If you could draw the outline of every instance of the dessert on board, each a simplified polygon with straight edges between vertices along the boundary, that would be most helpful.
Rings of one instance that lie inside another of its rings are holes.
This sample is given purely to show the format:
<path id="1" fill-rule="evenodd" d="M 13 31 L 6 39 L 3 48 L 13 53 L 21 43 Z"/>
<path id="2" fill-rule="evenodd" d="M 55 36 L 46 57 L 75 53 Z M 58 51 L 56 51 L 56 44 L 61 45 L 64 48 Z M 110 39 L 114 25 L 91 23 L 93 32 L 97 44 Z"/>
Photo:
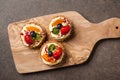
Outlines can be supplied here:
<path id="1" fill-rule="evenodd" d="M 58 16 L 57 16 L 52 19 L 49 25 L 49 35 L 54 39 L 58 41 L 62 41 L 68 37 L 70 36 L 72 29 L 72 25 L 70 21 L 64 16 L 60 16 L 62 15 Z"/>
<path id="2" fill-rule="evenodd" d="M 26 24 L 23 28 L 20 34 L 21 39 L 24 45 L 30 47 L 31 48 L 35 48 L 40 46 L 40 44 L 41 46 L 44 40 L 45 40 L 46 34 L 45 32 L 40 25 L 41 24 L 32 23 L 28 23 L 30 24 Z"/>
<path id="3" fill-rule="evenodd" d="M 51 66 L 54 65 L 58 64 L 59 63 L 63 60 L 64 54 L 64 50 L 63 46 L 59 43 L 54 41 L 49 41 L 45 43 L 40 50 L 41 56 L 41 58 L 43 62 L 44 63 Z"/>

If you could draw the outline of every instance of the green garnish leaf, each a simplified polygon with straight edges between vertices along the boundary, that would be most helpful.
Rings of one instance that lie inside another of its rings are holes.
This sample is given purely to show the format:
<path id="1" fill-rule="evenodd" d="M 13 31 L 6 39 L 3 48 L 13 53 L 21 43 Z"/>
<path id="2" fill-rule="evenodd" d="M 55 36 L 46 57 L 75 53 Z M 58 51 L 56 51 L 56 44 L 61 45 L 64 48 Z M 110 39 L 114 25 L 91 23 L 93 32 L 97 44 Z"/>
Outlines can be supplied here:
<path id="1" fill-rule="evenodd" d="M 36 34 L 36 39 L 40 39 L 41 37 L 41 35 L 40 34 Z"/>
<path id="2" fill-rule="evenodd" d="M 52 51 L 55 50 L 55 45 L 53 44 L 51 44 L 48 49 L 48 51 Z"/>
<path id="3" fill-rule="evenodd" d="M 54 34 L 58 34 L 59 33 L 59 29 L 55 27 L 54 29 L 53 27 L 52 33 Z"/>
<path id="4" fill-rule="evenodd" d="M 32 40 L 35 40 L 37 38 L 33 37 L 32 36 Z"/>

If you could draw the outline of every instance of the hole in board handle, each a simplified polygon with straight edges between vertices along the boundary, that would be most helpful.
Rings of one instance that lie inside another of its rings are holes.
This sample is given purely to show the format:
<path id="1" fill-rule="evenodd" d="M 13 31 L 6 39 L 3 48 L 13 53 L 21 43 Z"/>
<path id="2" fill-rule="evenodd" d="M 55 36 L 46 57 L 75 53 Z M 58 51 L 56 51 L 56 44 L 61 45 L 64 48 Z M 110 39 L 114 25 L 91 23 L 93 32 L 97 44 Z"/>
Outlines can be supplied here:
<path id="1" fill-rule="evenodd" d="M 120 27 L 116 26 L 116 30 L 117 29 Z"/>

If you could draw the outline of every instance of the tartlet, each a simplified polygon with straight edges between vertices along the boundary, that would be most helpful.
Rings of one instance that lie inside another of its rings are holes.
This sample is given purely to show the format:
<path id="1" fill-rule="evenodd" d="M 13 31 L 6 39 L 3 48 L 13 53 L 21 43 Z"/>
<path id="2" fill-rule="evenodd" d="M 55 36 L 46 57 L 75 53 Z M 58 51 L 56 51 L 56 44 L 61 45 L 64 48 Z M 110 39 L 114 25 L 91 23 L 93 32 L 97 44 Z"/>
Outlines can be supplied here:
<path id="1" fill-rule="evenodd" d="M 40 46 L 43 42 L 45 40 L 46 34 L 45 29 L 44 31 L 40 24 L 34 23 L 28 23 L 30 24 L 26 24 L 21 31 L 20 36 L 22 41 L 24 45 L 30 47 L 31 48 L 35 48 Z"/>
<path id="2" fill-rule="evenodd" d="M 69 19 L 64 16 L 60 16 L 62 15 L 58 16 L 57 16 L 52 19 L 49 25 L 49 33 L 50 37 L 51 37 L 56 40 L 58 41 L 62 41 L 66 39 L 66 38 L 70 36 L 72 29 L 72 24 L 70 20 L 67 20 Z"/>
<path id="3" fill-rule="evenodd" d="M 62 59 L 63 61 L 64 54 L 64 50 L 63 46 L 59 43 L 54 41 L 50 41 L 46 42 L 41 48 L 40 51 L 40 55 L 43 62 L 44 63 L 50 66 L 55 65 L 61 63 Z"/>

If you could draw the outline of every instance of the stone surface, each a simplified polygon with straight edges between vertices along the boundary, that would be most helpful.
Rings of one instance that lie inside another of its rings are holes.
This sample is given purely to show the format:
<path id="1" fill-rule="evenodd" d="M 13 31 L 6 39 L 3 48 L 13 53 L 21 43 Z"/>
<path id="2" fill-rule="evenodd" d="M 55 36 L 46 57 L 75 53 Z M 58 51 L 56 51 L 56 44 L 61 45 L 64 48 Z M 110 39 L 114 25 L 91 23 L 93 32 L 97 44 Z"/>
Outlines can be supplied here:
<path id="1" fill-rule="evenodd" d="M 0 40 L 1 44 L 0 49 L 0 80 L 48 80 L 73 80 L 81 80 L 79 79 L 86 80 L 107 80 L 105 79 L 112 80 L 119 80 L 120 78 L 120 39 L 114 39 L 102 40 L 97 43 L 92 52 L 92 54 L 89 60 L 85 63 L 80 65 L 64 68 L 59 69 L 55 70 L 40 72 L 29 74 L 22 75 L 17 73 L 13 60 L 12 54 L 11 53 L 10 46 L 8 38 L 7 27 L 9 23 L 34 17 L 45 15 L 53 13 L 68 11 L 74 10 L 77 11 L 90 21 L 95 23 L 100 22 L 106 19 L 113 17 L 120 17 L 120 1 L 118 0 L 78 0 L 65 0 L 67 1 L 61 0 L 58 1 L 54 0 L 50 0 L 52 1 L 46 0 L 26 0 L 22 1 L 18 0 L 0 0 Z"/>

